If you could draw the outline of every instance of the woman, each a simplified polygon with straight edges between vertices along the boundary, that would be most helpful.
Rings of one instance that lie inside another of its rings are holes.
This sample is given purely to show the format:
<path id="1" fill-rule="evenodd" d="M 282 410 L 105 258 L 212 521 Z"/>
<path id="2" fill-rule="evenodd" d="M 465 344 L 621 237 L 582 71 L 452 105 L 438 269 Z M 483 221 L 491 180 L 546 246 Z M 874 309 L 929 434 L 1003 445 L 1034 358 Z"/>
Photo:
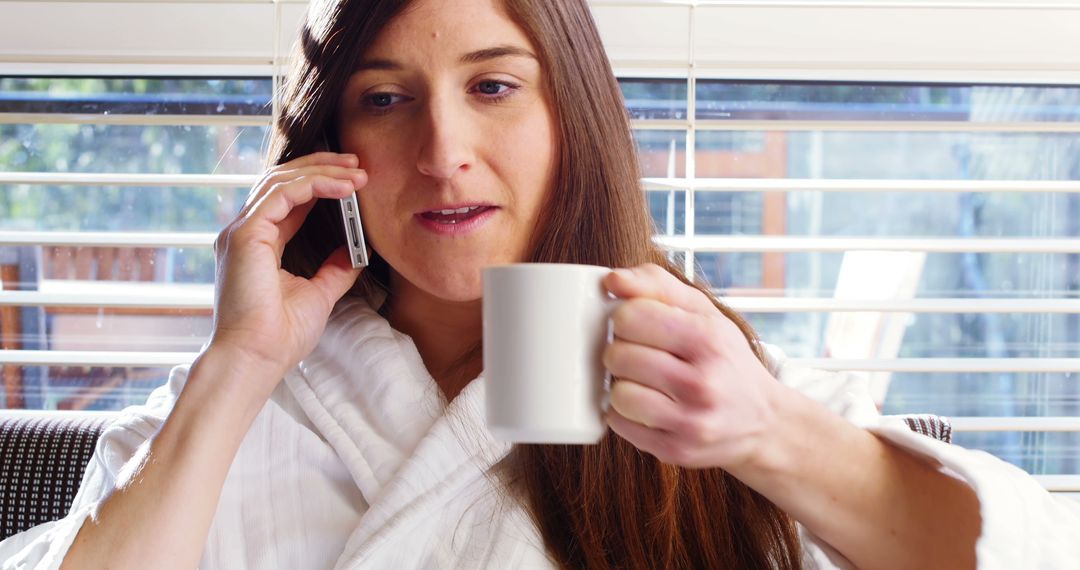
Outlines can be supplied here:
<path id="1" fill-rule="evenodd" d="M 68 518 L 26 532 L 0 545 L 13 567 L 249 568 L 528 567 L 740 568 L 974 566 L 977 554 L 1006 564 L 1015 553 L 1000 518 L 1004 502 L 984 502 L 972 491 L 995 477 L 1042 499 L 1036 484 L 979 454 L 945 446 L 865 413 L 862 430 L 773 376 L 812 392 L 814 376 L 764 366 L 748 326 L 696 286 L 686 283 L 652 244 L 628 122 L 585 2 L 462 0 L 349 1 L 313 6 L 293 63 L 271 148 L 273 164 L 236 221 L 221 233 L 214 332 L 205 350 L 190 367 L 180 367 L 144 407 L 132 409 L 103 436 Z M 608 434 L 598 446 L 507 446 L 491 440 L 482 427 L 480 268 L 518 261 L 551 261 L 633 268 L 611 273 L 605 285 L 625 302 L 613 319 L 617 339 L 604 355 L 615 377 Z M 361 274 L 349 267 L 334 200 L 357 190 L 375 263 Z M 822 396 L 827 405 L 855 419 L 861 409 L 843 396 Z M 323 140 L 335 141 L 343 153 L 315 152 Z"/>

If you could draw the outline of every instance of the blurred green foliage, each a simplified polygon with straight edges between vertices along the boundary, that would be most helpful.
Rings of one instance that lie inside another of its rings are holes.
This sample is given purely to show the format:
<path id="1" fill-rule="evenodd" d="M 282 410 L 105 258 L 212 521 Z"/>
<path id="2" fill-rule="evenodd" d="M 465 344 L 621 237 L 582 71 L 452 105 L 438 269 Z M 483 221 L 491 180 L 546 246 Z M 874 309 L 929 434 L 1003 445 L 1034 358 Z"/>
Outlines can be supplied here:
<path id="1" fill-rule="evenodd" d="M 81 124 L 77 122 L 53 122 L 0 124 L 0 170 L 30 172 L 249 174 L 260 172 L 267 127 L 186 124 L 182 115 L 172 125 Z M 0 229 L 71 231 L 217 231 L 235 215 L 247 192 L 246 188 L 0 185 Z M 67 113 L 82 104 L 98 109 L 122 108 L 136 99 L 146 114 L 155 114 L 155 101 L 170 106 L 170 115 L 188 111 L 203 114 L 225 96 L 239 96 L 256 110 L 269 99 L 270 79 L 138 78 L 30 78 L 0 77 L 0 111 L 10 112 L 30 103 L 56 104 L 54 109 L 33 108 L 38 112 Z M 212 278 L 212 256 L 190 252 L 176 257 L 179 280 L 208 280 Z M 140 99 L 132 96 L 154 94 Z"/>

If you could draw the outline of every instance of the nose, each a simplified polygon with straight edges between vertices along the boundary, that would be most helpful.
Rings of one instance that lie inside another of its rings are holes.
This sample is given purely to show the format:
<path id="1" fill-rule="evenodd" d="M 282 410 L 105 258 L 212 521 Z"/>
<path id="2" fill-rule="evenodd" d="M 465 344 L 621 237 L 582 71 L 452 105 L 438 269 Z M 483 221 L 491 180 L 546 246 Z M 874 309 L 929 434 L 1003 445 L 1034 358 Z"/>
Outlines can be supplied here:
<path id="1" fill-rule="evenodd" d="M 473 158 L 470 138 L 474 129 L 470 128 L 468 117 L 469 109 L 464 105 L 457 105 L 452 97 L 433 97 L 429 101 L 421 135 L 421 145 L 417 162 L 417 168 L 422 174 L 436 179 L 449 180 L 455 175 L 470 168 Z"/>

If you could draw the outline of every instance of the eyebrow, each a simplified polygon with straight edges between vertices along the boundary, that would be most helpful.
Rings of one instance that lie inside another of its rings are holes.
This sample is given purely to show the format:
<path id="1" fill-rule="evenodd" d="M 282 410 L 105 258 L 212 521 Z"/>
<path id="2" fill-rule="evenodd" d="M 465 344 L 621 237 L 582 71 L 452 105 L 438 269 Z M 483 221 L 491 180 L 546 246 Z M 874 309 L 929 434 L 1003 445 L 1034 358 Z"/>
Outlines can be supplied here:
<path id="1" fill-rule="evenodd" d="M 501 45 L 474 51 L 463 55 L 459 59 L 460 64 L 474 64 L 503 57 L 523 57 L 538 60 L 537 56 L 528 50 L 520 47 L 509 45 Z M 405 67 L 399 62 L 389 59 L 367 59 L 361 61 L 356 68 L 357 71 L 370 70 L 383 70 L 396 71 L 401 70 Z"/>
<path id="2" fill-rule="evenodd" d="M 523 57 L 538 60 L 537 56 L 526 49 L 520 47 L 509 45 L 502 45 L 483 49 L 468 53 L 462 56 L 459 60 L 461 64 L 472 64 L 502 57 Z"/>

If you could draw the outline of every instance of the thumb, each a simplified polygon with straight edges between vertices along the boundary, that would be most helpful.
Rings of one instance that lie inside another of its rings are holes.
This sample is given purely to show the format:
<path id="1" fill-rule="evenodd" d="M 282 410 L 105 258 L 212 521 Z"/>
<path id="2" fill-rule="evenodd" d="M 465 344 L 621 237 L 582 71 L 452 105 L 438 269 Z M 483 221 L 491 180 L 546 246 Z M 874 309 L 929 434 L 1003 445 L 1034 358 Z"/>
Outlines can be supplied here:
<path id="1" fill-rule="evenodd" d="M 353 285 L 363 271 L 362 267 L 353 269 L 348 248 L 343 245 L 330 254 L 310 281 L 314 285 L 324 294 L 330 306 L 334 305 Z"/>

